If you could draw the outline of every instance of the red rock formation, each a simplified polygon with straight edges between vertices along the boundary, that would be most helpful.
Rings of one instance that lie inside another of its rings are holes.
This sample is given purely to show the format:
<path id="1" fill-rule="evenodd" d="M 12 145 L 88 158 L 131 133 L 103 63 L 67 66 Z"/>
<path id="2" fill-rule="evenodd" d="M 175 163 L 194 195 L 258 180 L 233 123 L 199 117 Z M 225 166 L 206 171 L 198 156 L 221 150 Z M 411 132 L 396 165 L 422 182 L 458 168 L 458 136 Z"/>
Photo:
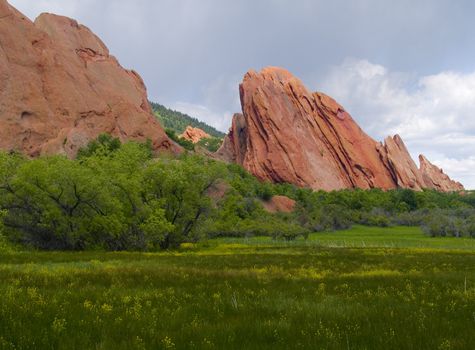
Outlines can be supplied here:
<path id="1" fill-rule="evenodd" d="M 33 23 L 4 0 L 0 1 L 0 149 L 19 150 L 31 156 L 58 153 L 74 156 L 78 149 L 102 133 L 107 132 L 123 140 L 151 140 L 155 149 L 178 152 L 180 148 L 170 141 L 159 124 L 153 116 L 147 100 L 146 89 L 142 80 L 137 73 L 123 69 L 100 39 L 84 26 L 69 18 L 43 13 Z"/>
<path id="2" fill-rule="evenodd" d="M 451 180 L 443 171 L 443 170 L 434 165 L 429 161 L 421 154 L 419 157 L 421 168 L 421 172 L 425 182 L 427 188 L 435 189 L 436 190 L 445 192 L 458 191 L 463 191 L 464 187 L 461 183 Z"/>
<path id="3" fill-rule="evenodd" d="M 400 136 L 397 135 L 393 137 L 387 137 L 385 140 L 384 147 L 379 149 L 383 163 L 386 164 L 391 173 L 394 182 L 397 187 L 413 189 L 419 191 L 428 186 L 425 183 L 423 179 L 422 174 L 411 157 L 407 149 Z"/>
<path id="4" fill-rule="evenodd" d="M 188 126 L 184 132 L 179 137 L 183 138 L 195 144 L 199 142 L 201 140 L 207 138 L 211 138 L 211 136 L 201 129 L 192 127 L 193 126 Z"/>
<path id="5" fill-rule="evenodd" d="M 384 145 L 374 140 L 363 131 L 341 105 L 325 94 L 309 92 L 300 81 L 284 69 L 271 67 L 263 69 L 260 73 L 251 71 L 246 74 L 240 88 L 241 101 L 243 113 L 234 116 L 231 130 L 217 154 L 222 159 L 240 164 L 260 179 L 276 182 L 286 182 L 313 189 L 334 190 L 349 188 L 374 188 L 391 189 L 399 187 L 419 190 L 426 187 L 433 188 L 430 184 L 426 184 L 400 137 L 387 138 Z M 455 190 L 450 184 L 444 190 Z"/>
<path id="6" fill-rule="evenodd" d="M 296 201 L 292 199 L 285 196 L 281 196 L 277 195 L 279 196 L 274 196 L 268 201 L 264 201 L 263 204 L 264 209 L 268 212 L 273 213 L 279 213 L 277 212 L 286 213 L 290 213 L 294 211 L 296 205 Z"/>
<path id="7" fill-rule="evenodd" d="M 247 141 L 247 128 L 246 121 L 243 115 L 238 113 L 233 116 L 232 122 L 232 126 L 228 134 L 224 138 L 223 143 L 219 150 L 215 153 L 217 158 L 228 162 L 235 162 L 242 165 L 246 153 Z"/>

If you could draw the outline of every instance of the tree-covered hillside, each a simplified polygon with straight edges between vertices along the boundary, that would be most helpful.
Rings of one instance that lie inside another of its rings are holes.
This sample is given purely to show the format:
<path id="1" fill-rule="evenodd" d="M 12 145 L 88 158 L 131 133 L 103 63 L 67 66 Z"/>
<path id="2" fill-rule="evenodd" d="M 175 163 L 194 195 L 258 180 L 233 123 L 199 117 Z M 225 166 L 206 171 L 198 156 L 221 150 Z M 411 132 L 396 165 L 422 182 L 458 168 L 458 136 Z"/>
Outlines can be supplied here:
<path id="1" fill-rule="evenodd" d="M 188 115 L 168 108 L 158 103 L 150 102 L 152 109 L 164 128 L 173 130 L 177 135 L 182 134 L 185 130 L 187 126 L 191 126 L 196 127 L 201 129 L 210 135 L 217 138 L 223 138 L 225 134 L 201 121 Z"/>

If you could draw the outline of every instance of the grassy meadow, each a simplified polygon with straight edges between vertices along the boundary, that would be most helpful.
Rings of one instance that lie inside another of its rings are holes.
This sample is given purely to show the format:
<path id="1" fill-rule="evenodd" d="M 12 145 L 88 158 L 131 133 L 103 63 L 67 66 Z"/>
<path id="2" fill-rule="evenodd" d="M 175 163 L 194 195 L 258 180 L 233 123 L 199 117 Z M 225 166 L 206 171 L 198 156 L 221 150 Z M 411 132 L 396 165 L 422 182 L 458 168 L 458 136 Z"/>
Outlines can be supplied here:
<path id="1" fill-rule="evenodd" d="M 6 250 L 0 254 L 0 349 L 310 349 L 475 349 L 475 239 L 431 238 L 424 236 L 419 228 L 372 228 L 357 226 L 348 231 L 312 234 L 308 239 L 288 242 L 262 238 L 212 240 L 194 245 L 189 244 L 176 251 L 159 253 L 108 253 L 102 252 L 56 253 Z"/>

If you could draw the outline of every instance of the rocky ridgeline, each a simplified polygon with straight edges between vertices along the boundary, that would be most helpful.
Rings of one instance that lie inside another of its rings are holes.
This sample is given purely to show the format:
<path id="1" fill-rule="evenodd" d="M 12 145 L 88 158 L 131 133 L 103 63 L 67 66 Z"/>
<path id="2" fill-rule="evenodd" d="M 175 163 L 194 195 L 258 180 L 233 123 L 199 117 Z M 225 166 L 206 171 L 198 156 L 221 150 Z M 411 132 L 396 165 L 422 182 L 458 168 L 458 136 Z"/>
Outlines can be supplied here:
<path id="1" fill-rule="evenodd" d="M 101 133 L 109 133 L 123 140 L 152 140 L 153 149 L 179 152 L 179 147 L 170 141 L 153 115 L 148 103 L 145 85 L 139 75 L 133 71 L 125 70 L 109 52 L 103 42 L 86 27 L 69 18 L 50 14 L 42 14 L 33 23 L 4 0 L 0 1 L 0 149 L 21 151 L 31 156 L 62 153 L 73 157 L 79 149 Z"/>
<path id="2" fill-rule="evenodd" d="M 108 133 L 122 140 L 151 140 L 154 149 L 178 153 L 182 149 L 169 139 L 153 115 L 148 102 L 145 85 L 137 72 L 123 69 L 101 40 L 86 27 L 69 18 L 50 14 L 42 14 L 33 22 L 8 4 L 6 0 L 0 0 L 0 149 L 22 152 L 31 156 L 47 154 L 65 154 L 73 158 L 78 150 L 102 133 Z M 242 113 L 234 116 L 231 129 L 216 157 L 240 164 L 260 179 L 293 184 L 314 189 L 333 190 L 349 188 L 407 188 L 417 190 L 428 188 L 443 191 L 462 191 L 464 186 L 452 180 L 424 157 L 420 157 L 421 168 L 417 167 L 399 136 L 387 138 L 383 144 L 372 139 L 360 128 L 342 106 L 326 94 L 309 92 L 299 80 L 283 69 L 270 67 L 259 72 L 249 71 L 240 87 Z M 199 129 L 188 128 L 182 136 L 194 142 L 210 136 Z"/>
<path id="3" fill-rule="evenodd" d="M 464 187 L 459 183 L 453 181 L 438 168 L 421 155 L 421 168 L 417 167 L 399 135 L 389 137 L 382 143 L 376 141 L 367 135 L 357 124 L 346 110 L 332 98 L 322 93 L 308 91 L 302 82 L 282 68 L 268 67 L 259 72 L 251 71 L 246 74 L 240 88 L 240 94 L 243 113 L 234 115 L 231 129 L 217 155 L 222 159 L 240 164 L 260 179 L 275 182 L 284 182 L 319 190 L 335 190 L 351 188 L 360 188 L 364 189 L 377 188 L 385 189 L 404 188 L 419 190 L 425 188 L 443 191 L 461 191 Z"/>

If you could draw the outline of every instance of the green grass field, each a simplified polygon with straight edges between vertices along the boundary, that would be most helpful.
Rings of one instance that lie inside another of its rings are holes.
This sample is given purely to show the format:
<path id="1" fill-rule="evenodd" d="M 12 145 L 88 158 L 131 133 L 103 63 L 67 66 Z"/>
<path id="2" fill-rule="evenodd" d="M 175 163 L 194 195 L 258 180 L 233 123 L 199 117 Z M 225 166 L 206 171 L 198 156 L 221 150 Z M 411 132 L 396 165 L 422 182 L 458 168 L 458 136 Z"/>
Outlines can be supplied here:
<path id="1" fill-rule="evenodd" d="M 364 248 L 368 247 L 381 248 L 424 248 L 455 249 L 466 249 L 475 251 L 475 239 L 469 238 L 440 237 L 432 238 L 426 237 L 419 228 L 411 227 L 394 227 L 382 228 L 376 227 L 354 226 L 353 228 L 345 231 L 316 233 L 310 235 L 306 241 L 302 238 L 295 241 L 287 242 L 288 246 L 298 245 L 299 246 L 316 246 L 334 248 Z M 244 243 L 248 245 L 277 245 L 281 246 L 282 242 L 272 240 L 270 237 L 254 237 L 247 239 L 243 239 L 225 238 L 211 241 L 210 244 L 235 243 Z"/>
<path id="2" fill-rule="evenodd" d="M 376 228 L 356 227 L 348 231 L 313 234 L 308 239 L 294 242 L 277 242 L 266 238 L 213 240 L 197 245 L 187 245 L 180 251 L 164 253 L 106 253 L 100 252 L 66 253 L 14 252 L 0 254 L 0 349 L 310 349 L 475 349 L 475 239 L 427 238 L 416 228 Z"/>

